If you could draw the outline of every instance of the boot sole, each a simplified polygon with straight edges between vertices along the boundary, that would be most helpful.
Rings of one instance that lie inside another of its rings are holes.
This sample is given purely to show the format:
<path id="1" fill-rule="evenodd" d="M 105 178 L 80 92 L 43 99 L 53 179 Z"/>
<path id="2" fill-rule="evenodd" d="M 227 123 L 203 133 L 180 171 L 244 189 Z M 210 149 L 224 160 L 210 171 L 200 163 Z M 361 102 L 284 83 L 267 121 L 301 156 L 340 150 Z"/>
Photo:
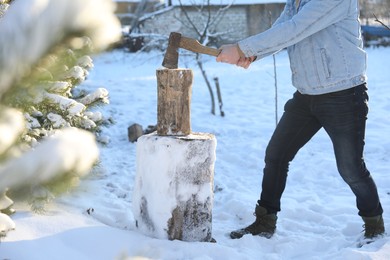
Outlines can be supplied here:
<path id="1" fill-rule="evenodd" d="M 248 231 L 244 229 L 238 229 L 240 230 L 232 231 L 230 234 L 230 238 L 233 239 L 239 239 L 243 237 L 245 235 L 250 234 L 254 236 L 255 236 L 266 237 L 264 238 L 270 239 L 272 237 L 274 233 L 265 232 L 261 232 L 257 234 L 253 234 Z"/>

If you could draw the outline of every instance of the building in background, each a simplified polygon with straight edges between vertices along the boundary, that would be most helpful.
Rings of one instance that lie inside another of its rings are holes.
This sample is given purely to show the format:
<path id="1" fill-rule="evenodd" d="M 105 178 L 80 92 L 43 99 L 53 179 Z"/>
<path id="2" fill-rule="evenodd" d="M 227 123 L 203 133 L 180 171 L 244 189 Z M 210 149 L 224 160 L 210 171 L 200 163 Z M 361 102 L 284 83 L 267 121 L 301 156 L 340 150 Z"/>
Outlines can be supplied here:
<path id="1" fill-rule="evenodd" d="M 285 4 L 285 0 L 114 0 L 117 4 L 117 8 L 116 12 L 131 39 L 131 44 L 138 45 L 132 50 L 137 50 L 147 43 L 157 47 L 161 45 L 160 40 L 165 41 L 171 32 L 178 32 L 189 37 L 199 39 L 201 34 L 205 31 L 205 26 L 207 26 L 207 40 L 206 44 L 210 45 L 219 46 L 223 44 L 234 42 L 252 35 L 259 33 L 268 29 L 271 25 L 281 13 Z M 360 0 L 361 21 L 363 25 L 378 26 L 382 26 L 376 21 L 376 17 L 386 24 L 390 24 L 390 0 Z"/>
<path id="2" fill-rule="evenodd" d="M 172 31 L 179 32 L 189 37 L 198 38 L 198 33 L 195 31 L 202 31 L 207 23 L 208 34 L 213 38 L 211 41 L 220 44 L 236 41 L 249 36 L 263 31 L 269 28 L 282 11 L 284 6 L 285 0 L 184 0 L 180 1 L 176 0 L 167 0 L 167 2 L 152 2 L 155 0 L 142 0 L 138 4 L 138 8 L 134 2 L 117 0 L 118 5 L 117 12 L 123 23 L 121 24 L 138 28 L 129 28 L 133 32 L 144 34 L 169 36 Z M 130 14 L 124 14 L 128 10 Z M 151 13 L 147 10 L 153 10 Z"/>

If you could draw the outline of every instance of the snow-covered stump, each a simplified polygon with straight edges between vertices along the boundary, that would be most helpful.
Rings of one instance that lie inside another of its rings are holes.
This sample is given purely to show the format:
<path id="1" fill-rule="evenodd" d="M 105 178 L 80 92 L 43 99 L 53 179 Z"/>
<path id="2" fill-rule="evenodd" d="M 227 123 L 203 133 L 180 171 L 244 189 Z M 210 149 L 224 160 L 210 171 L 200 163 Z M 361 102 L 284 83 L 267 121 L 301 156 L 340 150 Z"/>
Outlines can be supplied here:
<path id="1" fill-rule="evenodd" d="M 137 228 L 146 235 L 163 239 L 190 241 L 212 241 L 212 216 L 214 167 L 216 155 L 216 140 L 214 135 L 206 133 L 192 133 L 190 123 L 190 106 L 192 77 L 192 71 L 187 69 L 164 70 L 157 70 L 158 90 L 158 119 L 157 132 L 141 136 L 137 141 L 137 158 L 136 179 L 133 194 L 133 211 Z"/>
<path id="2" fill-rule="evenodd" d="M 137 172 L 133 200 L 133 209 L 137 227 L 144 233 L 151 236 L 164 239 L 190 241 L 210 241 L 212 233 L 213 184 L 216 140 L 212 134 L 196 133 L 185 136 L 159 136 L 155 133 L 139 137 L 137 144 Z"/>

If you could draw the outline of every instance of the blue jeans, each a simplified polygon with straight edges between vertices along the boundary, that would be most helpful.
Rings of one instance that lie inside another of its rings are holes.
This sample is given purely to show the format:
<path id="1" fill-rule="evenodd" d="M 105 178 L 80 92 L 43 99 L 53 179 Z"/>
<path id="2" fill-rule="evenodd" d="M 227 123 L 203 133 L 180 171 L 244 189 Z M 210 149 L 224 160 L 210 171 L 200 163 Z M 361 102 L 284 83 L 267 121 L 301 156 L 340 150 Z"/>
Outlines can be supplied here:
<path id="1" fill-rule="evenodd" d="M 365 164 L 363 156 L 365 129 L 368 110 L 368 99 L 366 83 L 350 89 L 321 95 L 305 95 L 295 92 L 292 98 L 285 104 L 284 113 L 274 132 L 266 150 L 264 172 L 261 196 L 258 204 L 266 208 L 270 214 L 280 211 L 280 202 L 282 194 L 285 188 L 289 163 L 303 146 L 323 127 L 332 141 L 338 170 L 342 178 L 349 186 L 356 197 L 356 201 L 360 216 L 370 217 L 379 215 L 383 213 L 376 186 Z"/>

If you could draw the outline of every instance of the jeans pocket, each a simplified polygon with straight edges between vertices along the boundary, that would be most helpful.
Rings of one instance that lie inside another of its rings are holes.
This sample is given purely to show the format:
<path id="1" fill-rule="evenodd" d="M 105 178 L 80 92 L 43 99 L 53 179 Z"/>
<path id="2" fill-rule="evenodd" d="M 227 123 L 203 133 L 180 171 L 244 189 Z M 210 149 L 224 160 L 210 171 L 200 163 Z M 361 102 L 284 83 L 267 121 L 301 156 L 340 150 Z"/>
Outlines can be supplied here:
<path id="1" fill-rule="evenodd" d="M 328 64 L 328 60 L 327 56 L 326 51 L 325 49 L 321 49 L 321 58 L 324 70 L 324 71 L 326 78 L 330 78 L 330 72 Z"/>

